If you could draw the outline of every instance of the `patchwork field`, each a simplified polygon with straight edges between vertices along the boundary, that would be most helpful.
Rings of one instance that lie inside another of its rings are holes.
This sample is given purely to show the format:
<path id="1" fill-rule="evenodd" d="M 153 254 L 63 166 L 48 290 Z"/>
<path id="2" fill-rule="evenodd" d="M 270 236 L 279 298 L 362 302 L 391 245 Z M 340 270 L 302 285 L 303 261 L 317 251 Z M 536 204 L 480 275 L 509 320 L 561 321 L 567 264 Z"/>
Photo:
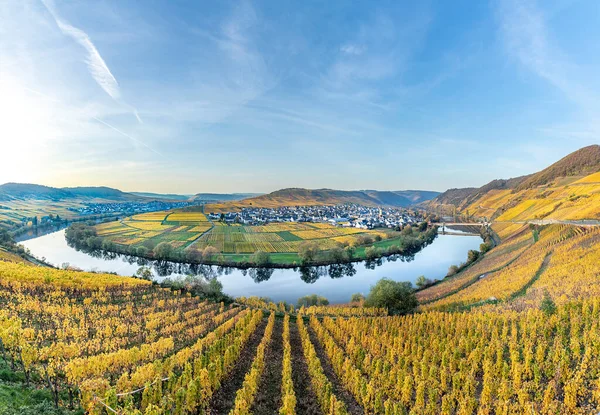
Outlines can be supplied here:
<path id="1" fill-rule="evenodd" d="M 399 232 L 386 229 L 371 230 L 343 227 L 337 227 L 323 223 L 272 223 L 260 226 L 248 226 L 210 221 L 204 214 L 198 212 L 167 211 L 135 215 L 120 221 L 108 222 L 95 226 L 95 234 L 102 239 L 102 246 L 106 249 L 105 241 L 116 245 L 116 251 L 137 254 L 145 254 L 163 243 L 170 245 L 177 254 L 168 254 L 173 259 L 182 259 L 198 261 L 219 255 L 227 260 L 218 262 L 244 262 L 249 260 L 249 256 L 259 252 L 268 253 L 273 263 L 288 263 L 299 262 L 298 253 L 307 242 L 311 243 L 311 248 L 321 251 L 331 250 L 335 248 L 355 247 L 360 256 L 365 254 L 365 247 L 383 245 L 387 248 L 390 242 L 396 239 L 400 241 L 401 236 Z"/>
<path id="2" fill-rule="evenodd" d="M 118 221 L 104 223 L 96 226 L 97 235 L 116 244 L 129 246 L 142 245 L 150 249 L 162 242 L 166 242 L 177 248 L 190 243 L 212 228 L 212 224 L 208 220 L 204 214 L 195 212 L 185 213 L 174 213 L 169 211 L 140 214 Z"/>

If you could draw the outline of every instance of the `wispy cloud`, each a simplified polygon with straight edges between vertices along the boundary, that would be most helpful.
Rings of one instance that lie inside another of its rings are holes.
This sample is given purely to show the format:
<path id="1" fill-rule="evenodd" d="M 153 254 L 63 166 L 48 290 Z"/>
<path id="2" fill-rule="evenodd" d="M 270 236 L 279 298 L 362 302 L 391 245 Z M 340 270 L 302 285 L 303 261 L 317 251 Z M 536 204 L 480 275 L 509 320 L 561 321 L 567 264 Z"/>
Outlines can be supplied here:
<path id="1" fill-rule="evenodd" d="M 596 114 L 600 106 L 600 97 L 589 88 L 589 84 L 584 81 L 585 76 L 579 66 L 559 47 L 552 40 L 545 16 L 534 0 L 503 0 L 499 2 L 498 14 L 502 38 L 510 55 L 515 57 L 522 65 L 558 89 L 583 110 L 589 114 Z"/>
<path id="2" fill-rule="evenodd" d="M 94 115 L 89 115 L 89 119 L 90 118 L 99 123 L 111 129 L 121 135 L 129 139 L 135 143 L 144 147 L 156 154 L 162 157 L 166 157 L 162 153 L 140 140 L 125 132 L 111 124 Z M 27 87 L 23 87 L 24 90 L 28 91 L 56 104 L 63 105 L 63 102 L 42 92 Z M 83 113 L 80 109 L 79 111 Z"/>
<path id="3" fill-rule="evenodd" d="M 139 122 L 143 123 L 136 108 L 122 101 L 120 88 L 117 80 L 111 71 L 88 35 L 82 30 L 73 26 L 59 16 L 55 6 L 53 0 L 41 0 L 52 16 L 63 34 L 70 37 L 82 46 L 87 52 L 86 64 L 90 73 L 98 85 L 111 97 L 116 101 L 130 108 Z"/>

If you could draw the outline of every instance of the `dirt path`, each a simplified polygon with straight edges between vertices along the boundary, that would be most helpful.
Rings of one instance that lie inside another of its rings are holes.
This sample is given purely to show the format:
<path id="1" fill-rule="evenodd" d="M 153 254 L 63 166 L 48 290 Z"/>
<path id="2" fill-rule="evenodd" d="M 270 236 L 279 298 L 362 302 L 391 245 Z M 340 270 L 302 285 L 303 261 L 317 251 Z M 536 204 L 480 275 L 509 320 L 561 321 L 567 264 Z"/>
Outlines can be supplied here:
<path id="1" fill-rule="evenodd" d="M 336 374 L 332 365 L 324 349 L 318 340 L 316 335 L 308 323 L 306 326 L 308 330 L 311 341 L 313 343 L 315 350 L 323 368 L 325 374 L 333 386 L 333 392 L 336 396 L 339 399 L 343 402 L 351 415 L 360 415 L 364 414 L 364 411 L 354 397 L 344 386 Z"/>
<path id="2" fill-rule="evenodd" d="M 310 377 L 308 370 L 308 366 L 305 360 L 302 347 L 302 341 L 296 323 L 290 322 L 290 340 L 292 360 L 292 378 L 297 402 L 296 409 L 296 414 L 314 415 L 318 415 L 322 414 L 317 398 L 312 388 Z"/>
<path id="3" fill-rule="evenodd" d="M 213 415 L 219 415 L 228 414 L 234 406 L 235 398 L 237 390 L 242 386 L 245 375 L 250 368 L 255 356 L 257 348 L 261 341 L 264 334 L 267 323 L 267 319 L 263 319 L 257 328 L 251 336 L 241 352 L 236 364 L 230 374 L 225 378 L 220 387 L 213 396 L 211 400 L 209 413 Z"/>
<path id="4" fill-rule="evenodd" d="M 281 393 L 281 389 L 283 362 L 283 321 L 277 318 L 274 325 L 272 338 L 265 355 L 265 367 L 259 384 L 258 391 L 251 413 L 257 415 L 268 415 L 277 414 L 282 404 Z"/>

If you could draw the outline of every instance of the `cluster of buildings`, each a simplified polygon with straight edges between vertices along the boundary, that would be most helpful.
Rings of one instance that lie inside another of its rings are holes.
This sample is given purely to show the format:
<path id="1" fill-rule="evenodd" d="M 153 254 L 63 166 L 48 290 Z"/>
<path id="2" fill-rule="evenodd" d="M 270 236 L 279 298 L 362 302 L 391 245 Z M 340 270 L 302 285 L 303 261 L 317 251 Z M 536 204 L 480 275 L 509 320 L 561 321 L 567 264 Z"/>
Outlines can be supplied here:
<path id="1" fill-rule="evenodd" d="M 175 202 L 155 200 L 154 201 L 144 202 L 135 201 L 102 203 L 87 203 L 83 206 L 78 208 L 70 208 L 68 209 L 81 215 L 103 215 L 117 213 L 142 213 L 156 211 L 166 210 L 185 207 L 198 204 L 198 202 L 180 201 Z"/>
<path id="2" fill-rule="evenodd" d="M 260 225 L 275 222 L 312 222 L 329 223 L 336 226 L 353 227 L 367 229 L 386 227 L 387 228 L 401 228 L 406 225 L 422 222 L 423 218 L 419 212 L 401 208 L 383 207 L 370 207 L 354 204 L 345 204 L 329 206 L 295 206 L 271 208 L 262 208 L 254 207 L 244 208 L 241 212 L 209 213 L 208 217 L 212 220 L 222 220 L 228 223 L 239 223 L 247 225 Z"/>

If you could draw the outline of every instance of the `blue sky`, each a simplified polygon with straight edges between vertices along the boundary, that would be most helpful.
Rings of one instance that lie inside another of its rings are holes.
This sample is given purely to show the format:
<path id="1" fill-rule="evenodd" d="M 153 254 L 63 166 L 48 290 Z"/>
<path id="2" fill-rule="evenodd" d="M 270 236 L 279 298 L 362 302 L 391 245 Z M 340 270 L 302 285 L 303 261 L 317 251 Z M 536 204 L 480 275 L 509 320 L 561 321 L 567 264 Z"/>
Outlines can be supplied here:
<path id="1" fill-rule="evenodd" d="M 32 182 L 56 186 L 105 185 L 128 190 L 167 192 L 266 192 L 285 187 L 360 189 L 415 189 L 445 190 L 450 187 L 479 186 L 492 179 L 512 177 L 537 171 L 579 147 L 598 142 L 600 123 L 600 4 L 596 1 L 537 1 L 531 0 L 383 2 L 313 1 L 106 1 L 11 0 L 0 2 L 0 138 L 5 155 L 0 166 L 0 181 Z"/>

